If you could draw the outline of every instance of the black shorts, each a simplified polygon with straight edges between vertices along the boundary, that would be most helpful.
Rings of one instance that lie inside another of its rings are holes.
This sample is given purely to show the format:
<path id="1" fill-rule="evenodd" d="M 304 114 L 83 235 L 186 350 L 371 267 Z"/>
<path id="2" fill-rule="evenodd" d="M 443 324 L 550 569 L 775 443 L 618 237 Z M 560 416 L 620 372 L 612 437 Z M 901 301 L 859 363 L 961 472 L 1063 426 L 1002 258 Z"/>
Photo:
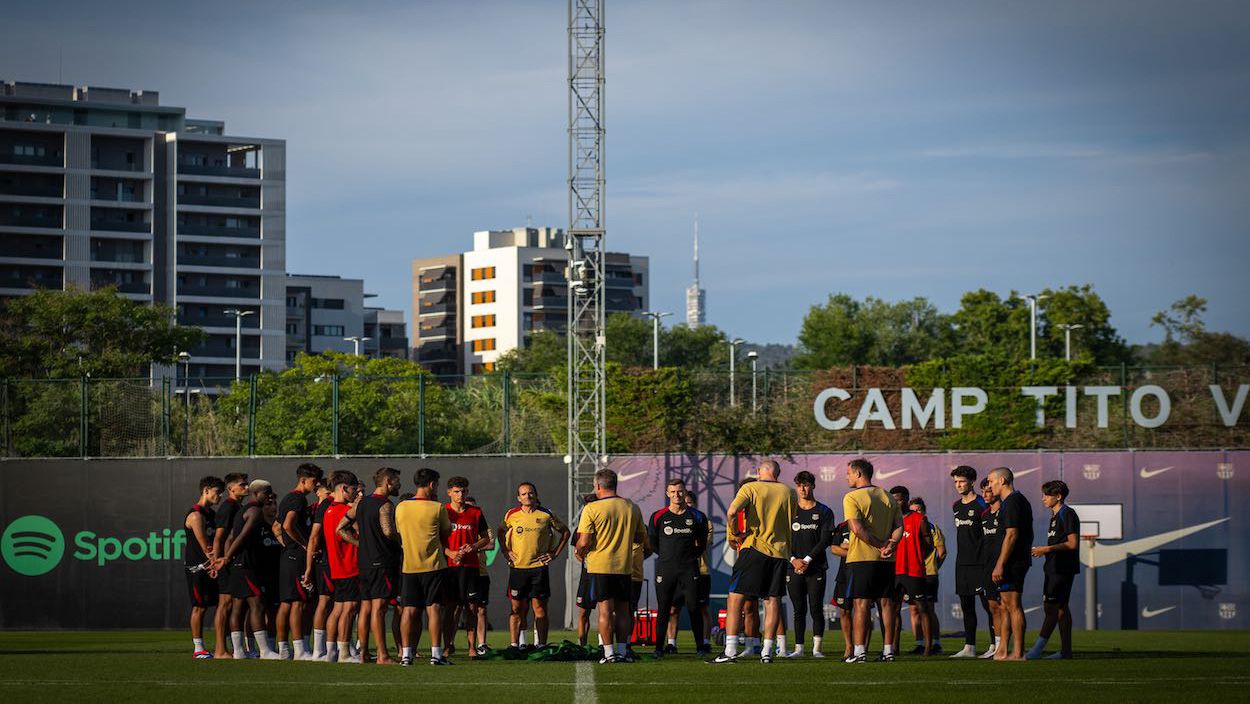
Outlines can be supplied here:
<path id="1" fill-rule="evenodd" d="M 309 590 L 304 587 L 302 583 L 306 562 L 306 555 L 303 549 L 297 550 L 284 550 L 280 559 L 278 581 L 278 595 L 281 602 L 307 602 L 311 595 Z"/>
<path id="2" fill-rule="evenodd" d="M 895 582 L 894 575 L 895 566 L 894 561 L 870 560 L 871 561 L 852 562 L 846 564 L 847 576 L 847 596 L 852 599 L 866 599 L 875 600 L 894 597 Z"/>
<path id="3" fill-rule="evenodd" d="M 631 613 L 637 611 L 640 603 L 644 584 L 644 580 L 633 580 L 631 575 L 630 609 Z"/>
<path id="4" fill-rule="evenodd" d="M 216 581 L 219 596 L 220 594 L 228 597 L 232 596 L 231 591 L 231 565 L 227 564 L 220 569 L 217 574 Z"/>
<path id="5" fill-rule="evenodd" d="M 184 570 L 188 589 L 188 596 L 193 607 L 205 608 L 217 605 L 219 596 L 218 580 L 209 577 L 206 571 L 200 570 L 193 573 Z"/>
<path id="6" fill-rule="evenodd" d="M 589 600 L 589 593 L 591 580 L 589 575 L 584 569 L 580 574 L 575 603 L 578 608 L 588 610 L 594 608 L 594 603 Z"/>
<path id="7" fill-rule="evenodd" d="M 959 596 L 973 596 L 982 590 L 984 580 L 982 566 L 972 566 L 956 565 L 955 570 L 955 593 Z"/>
<path id="8" fill-rule="evenodd" d="M 328 565 L 316 559 L 315 558 L 313 572 L 314 588 L 319 597 L 327 597 L 332 598 L 334 594 L 334 582 L 331 577 Z"/>
<path id="9" fill-rule="evenodd" d="M 999 593 L 1006 592 L 1017 592 L 1022 593 L 1025 583 L 1025 579 L 1030 567 L 1029 563 L 1009 563 L 1004 567 L 1003 578 L 997 585 Z"/>
<path id="10" fill-rule="evenodd" d="M 759 598 L 780 597 L 785 594 L 785 577 L 787 572 L 788 560 L 766 556 L 760 552 L 747 547 L 739 553 L 735 566 L 735 571 L 729 589 L 730 593 L 736 593 L 749 597 Z"/>
<path id="11" fill-rule="evenodd" d="M 940 588 L 940 581 L 938 575 L 927 575 L 925 578 L 925 587 L 926 597 L 932 602 L 937 602 Z"/>
<path id="12" fill-rule="evenodd" d="M 401 589 L 400 604 L 406 608 L 424 608 L 439 605 L 443 602 L 445 588 L 444 583 L 445 570 L 440 569 L 428 572 L 416 573 L 402 573 L 401 578 Z"/>
<path id="13" fill-rule="evenodd" d="M 696 590 L 698 601 L 696 606 L 700 608 L 710 605 L 711 581 L 711 575 L 698 574 L 695 579 L 696 581 Z M 685 607 L 685 599 L 683 594 L 679 592 L 674 601 L 674 608 Z"/>
<path id="14" fill-rule="evenodd" d="M 585 601 L 589 604 L 595 604 L 605 601 L 629 602 L 632 596 L 633 584 L 630 574 L 587 574 L 587 580 L 589 584 Z"/>
<path id="15" fill-rule="evenodd" d="M 465 604 L 470 603 L 481 604 L 479 588 L 480 584 L 479 567 L 468 567 L 458 566 L 446 568 L 443 581 L 445 602 L 449 604 Z"/>
<path id="16" fill-rule="evenodd" d="M 509 573 L 508 588 L 509 597 L 514 600 L 522 601 L 528 599 L 547 600 L 551 594 L 549 571 L 547 566 L 521 569 L 517 568 L 511 568 Z"/>
<path id="17" fill-rule="evenodd" d="M 275 608 L 280 604 L 279 595 L 279 575 L 275 565 L 274 568 L 268 568 L 259 573 L 262 589 L 262 600 L 264 604 Z"/>
<path id="18" fill-rule="evenodd" d="M 232 597 L 242 599 L 254 597 L 260 598 L 264 596 L 263 583 L 251 568 L 235 565 L 230 569 L 230 593 Z"/>
<path id="19" fill-rule="evenodd" d="M 362 599 L 381 599 L 389 601 L 397 596 L 399 590 L 398 565 L 362 566 L 359 577 L 361 594 Z"/>
<path id="20" fill-rule="evenodd" d="M 993 581 L 992 577 L 993 565 L 990 565 L 983 568 L 981 579 L 981 586 L 979 593 L 990 600 L 997 601 L 1000 599 L 999 594 L 998 584 Z"/>
<path id="21" fill-rule="evenodd" d="M 847 609 L 851 607 L 851 598 L 849 595 L 849 587 L 843 572 L 835 582 L 832 603 L 842 609 Z"/>
<path id="22" fill-rule="evenodd" d="M 479 571 L 476 592 L 477 595 L 475 601 L 481 606 L 487 606 L 489 603 L 489 597 L 491 584 L 491 580 L 489 574 L 482 573 Z"/>
<path id="23" fill-rule="evenodd" d="M 1069 602 L 1074 581 L 1076 575 L 1066 574 L 1066 575 L 1047 573 L 1045 575 L 1043 593 L 1045 603 L 1058 605 L 1066 608 Z"/>
<path id="24" fill-rule="evenodd" d="M 357 603 L 361 601 L 361 590 L 360 581 L 358 576 L 343 578 L 333 580 L 334 588 L 334 603 L 349 603 L 353 602 Z"/>
<path id="25" fill-rule="evenodd" d="M 928 601 L 926 582 L 925 577 L 916 577 L 905 575 L 896 575 L 895 580 L 896 588 L 900 596 L 901 600 L 907 603 L 912 603 L 920 601 Z"/>

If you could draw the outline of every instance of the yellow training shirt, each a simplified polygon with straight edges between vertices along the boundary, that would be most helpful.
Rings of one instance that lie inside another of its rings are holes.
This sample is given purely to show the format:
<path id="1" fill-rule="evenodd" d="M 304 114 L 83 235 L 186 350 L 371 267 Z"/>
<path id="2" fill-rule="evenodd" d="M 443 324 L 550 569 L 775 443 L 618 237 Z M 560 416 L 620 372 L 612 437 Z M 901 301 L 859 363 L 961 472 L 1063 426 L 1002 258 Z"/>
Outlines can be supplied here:
<path id="1" fill-rule="evenodd" d="M 934 524 L 930 524 L 934 545 L 933 549 L 925 559 L 926 576 L 934 576 L 938 575 L 937 555 L 939 548 L 945 548 L 945 542 L 944 535 L 938 526 Z"/>
<path id="2" fill-rule="evenodd" d="M 593 546 L 586 555 L 584 563 L 589 574 L 633 575 L 634 555 L 634 544 L 638 545 L 638 554 L 641 555 L 641 546 L 645 539 L 645 524 L 640 509 L 630 501 L 620 496 L 615 496 L 600 499 L 586 505 L 583 509 L 577 533 L 594 536 Z"/>
<path id="3" fill-rule="evenodd" d="M 400 538 L 403 555 L 402 572 L 408 574 L 425 573 L 440 570 L 447 566 L 444 551 L 444 542 L 451 532 L 451 524 L 445 506 L 439 501 L 415 497 L 399 502 L 395 510 L 396 529 Z"/>
<path id="4" fill-rule="evenodd" d="M 515 554 L 515 560 L 512 566 L 519 569 L 529 569 L 545 566 L 536 558 L 541 554 L 554 551 L 559 542 L 559 535 L 566 527 L 548 508 L 536 507 L 530 512 L 518 506 L 505 515 L 499 536 L 504 542 L 503 547 Z"/>
<path id="5" fill-rule="evenodd" d="M 773 480 L 757 480 L 741 487 L 731 505 L 731 509 L 745 509 L 745 537 L 740 548 L 749 548 L 773 558 L 786 559 L 790 558 L 791 526 L 797 511 L 797 495 L 793 488 Z"/>
<path id="6" fill-rule="evenodd" d="M 851 490 L 845 495 L 843 505 L 846 520 L 858 519 L 862 521 L 867 532 L 875 538 L 883 542 L 890 538 L 900 514 L 899 508 L 889 493 L 878 487 L 872 485 Z M 886 559 L 882 557 L 878 548 L 873 547 L 859 538 L 852 532 L 849 538 L 848 555 L 845 562 L 887 561 L 892 563 L 896 558 L 892 555 Z"/>

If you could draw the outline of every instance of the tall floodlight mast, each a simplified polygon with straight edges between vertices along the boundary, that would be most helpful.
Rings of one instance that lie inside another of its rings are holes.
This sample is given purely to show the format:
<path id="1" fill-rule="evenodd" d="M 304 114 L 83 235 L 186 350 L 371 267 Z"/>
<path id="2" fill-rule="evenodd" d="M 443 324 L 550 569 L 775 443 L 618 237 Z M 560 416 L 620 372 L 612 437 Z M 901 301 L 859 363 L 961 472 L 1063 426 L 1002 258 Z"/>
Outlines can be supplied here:
<path id="1" fill-rule="evenodd" d="M 570 499 L 593 491 L 593 473 L 605 465 L 605 336 L 604 235 L 603 18 L 604 0 L 569 0 L 569 225 L 566 246 L 569 252 L 567 342 L 568 368 L 568 452 Z"/>
<path id="2" fill-rule="evenodd" d="M 593 491 L 593 473 L 606 465 L 605 420 L 605 385 L 604 168 L 604 107 L 603 20 L 604 0 L 569 0 L 568 55 L 569 223 L 565 248 L 569 251 L 567 329 L 567 423 L 568 505 L 572 512 L 580 497 Z M 575 588 L 575 563 L 570 559 L 565 582 Z M 566 623 L 572 623 L 572 600 L 567 600 Z"/>

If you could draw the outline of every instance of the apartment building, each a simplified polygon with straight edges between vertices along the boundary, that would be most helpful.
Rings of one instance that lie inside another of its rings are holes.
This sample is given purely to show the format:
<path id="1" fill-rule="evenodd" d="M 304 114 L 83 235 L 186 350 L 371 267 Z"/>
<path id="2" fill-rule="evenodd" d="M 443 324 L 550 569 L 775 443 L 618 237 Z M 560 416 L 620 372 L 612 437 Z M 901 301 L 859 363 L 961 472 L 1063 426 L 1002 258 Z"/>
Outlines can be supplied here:
<path id="1" fill-rule="evenodd" d="M 94 289 L 112 285 L 130 299 L 175 305 L 179 323 L 201 327 L 209 334 L 203 344 L 189 351 L 191 378 L 222 380 L 235 376 L 236 314 L 242 314 L 242 374 L 285 366 L 285 141 L 226 135 L 224 122 L 187 118 L 185 108 L 161 105 L 157 92 L 52 84 L 0 82 L 0 297 L 22 296 L 37 287 Z"/>
<path id="2" fill-rule="evenodd" d="M 564 232 L 557 228 L 527 228 L 474 232 L 472 250 L 459 254 L 413 261 L 413 277 L 415 358 L 439 374 L 474 374 L 492 371 L 499 357 L 511 349 L 527 346 L 535 332 L 548 330 L 563 334 L 567 324 L 567 254 Z M 621 253 L 606 254 L 607 312 L 639 313 L 649 306 L 649 258 Z"/>

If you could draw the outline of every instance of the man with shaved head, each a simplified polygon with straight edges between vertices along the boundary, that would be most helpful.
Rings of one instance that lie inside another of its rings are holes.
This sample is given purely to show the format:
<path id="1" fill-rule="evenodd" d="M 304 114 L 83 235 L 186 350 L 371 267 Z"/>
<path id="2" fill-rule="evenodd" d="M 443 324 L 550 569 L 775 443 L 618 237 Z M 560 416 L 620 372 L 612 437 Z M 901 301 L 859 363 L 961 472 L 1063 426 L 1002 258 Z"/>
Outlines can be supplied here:
<path id="1" fill-rule="evenodd" d="M 1033 539 L 1032 510 L 1029 501 L 1014 488 L 1014 475 L 1008 467 L 999 467 L 991 470 L 988 477 L 991 490 L 1001 501 L 998 524 L 1002 536 L 1001 544 L 991 576 L 992 581 L 997 585 L 1001 600 L 1003 631 L 1000 635 L 1001 643 L 994 660 L 1024 660 L 1025 617 L 1021 601 L 1023 587 L 1031 562 L 1031 548 Z"/>
<path id="2" fill-rule="evenodd" d="M 742 617 L 743 600 L 754 598 L 762 600 L 766 606 L 761 662 L 767 664 L 773 662 L 781 618 L 781 598 L 785 591 L 785 578 L 791 554 L 792 527 L 798 510 L 798 498 L 794 489 L 779 482 L 780 468 L 777 462 L 765 459 L 757 468 L 758 480 L 742 486 L 727 510 L 727 516 L 732 517 L 742 510 L 746 511 L 745 530 L 727 602 L 725 652 L 711 662 L 718 663 L 734 662 L 737 658 L 737 635 Z"/>

